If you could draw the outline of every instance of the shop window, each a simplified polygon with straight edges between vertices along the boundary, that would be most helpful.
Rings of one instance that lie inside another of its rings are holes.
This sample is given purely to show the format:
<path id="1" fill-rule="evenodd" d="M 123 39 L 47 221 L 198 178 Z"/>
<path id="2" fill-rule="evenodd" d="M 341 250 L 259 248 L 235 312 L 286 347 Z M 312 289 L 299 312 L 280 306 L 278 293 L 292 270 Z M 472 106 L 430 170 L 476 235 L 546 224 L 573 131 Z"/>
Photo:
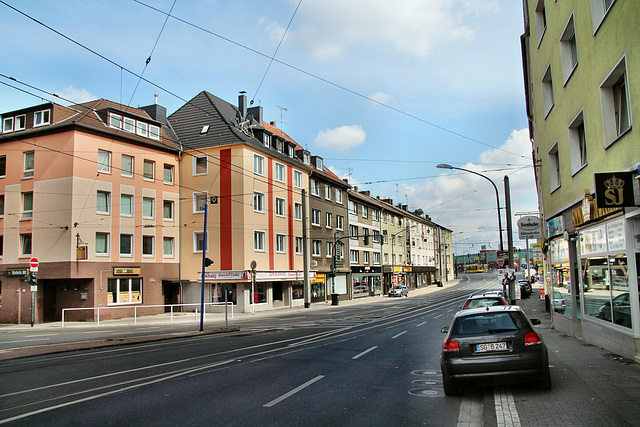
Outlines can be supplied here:
<path id="1" fill-rule="evenodd" d="M 589 258 L 583 260 L 582 289 L 584 296 L 584 306 L 585 314 L 627 328 L 632 328 L 627 261 L 626 256 L 612 256 L 610 257 Z"/>
<path id="2" fill-rule="evenodd" d="M 212 284 L 212 289 L 211 296 L 212 294 L 211 303 L 224 303 L 225 301 L 234 305 L 237 305 L 237 297 L 236 284 Z M 225 297 L 225 291 L 226 293 L 226 300 Z"/>
<path id="3" fill-rule="evenodd" d="M 303 299 L 304 297 L 304 287 L 302 282 L 294 282 L 292 286 L 292 297 L 294 300 L 297 299 Z"/>
<path id="4" fill-rule="evenodd" d="M 251 304 L 255 303 L 256 304 L 266 303 L 267 301 L 267 285 L 264 283 L 256 283 L 254 286 L 254 290 L 253 297 L 249 299 Z"/>
<path id="5" fill-rule="evenodd" d="M 108 283 L 107 304 L 111 305 L 118 304 L 140 304 L 142 301 L 142 278 L 109 278 Z"/>

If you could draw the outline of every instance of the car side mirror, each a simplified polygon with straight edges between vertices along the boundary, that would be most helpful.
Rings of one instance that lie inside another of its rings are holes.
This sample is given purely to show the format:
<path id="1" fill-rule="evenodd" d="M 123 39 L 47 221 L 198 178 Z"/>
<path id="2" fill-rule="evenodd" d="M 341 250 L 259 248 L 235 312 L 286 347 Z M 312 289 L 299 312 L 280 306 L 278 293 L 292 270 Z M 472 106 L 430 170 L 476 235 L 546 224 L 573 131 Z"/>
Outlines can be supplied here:
<path id="1" fill-rule="evenodd" d="M 441 333 L 448 333 L 450 329 L 450 326 L 446 326 L 446 327 L 441 328 Z"/>
<path id="2" fill-rule="evenodd" d="M 535 318 L 534 319 L 530 319 L 532 324 L 535 325 L 540 325 L 542 323 L 539 319 Z"/>

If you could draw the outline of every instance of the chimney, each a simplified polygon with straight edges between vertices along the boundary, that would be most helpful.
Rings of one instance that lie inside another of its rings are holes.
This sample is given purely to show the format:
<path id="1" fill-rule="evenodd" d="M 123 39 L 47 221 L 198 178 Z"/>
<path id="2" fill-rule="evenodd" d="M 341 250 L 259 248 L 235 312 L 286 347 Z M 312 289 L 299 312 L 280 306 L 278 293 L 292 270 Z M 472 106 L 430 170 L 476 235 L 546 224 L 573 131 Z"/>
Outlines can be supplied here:
<path id="1" fill-rule="evenodd" d="M 154 94 L 154 104 L 157 105 L 158 103 L 158 94 Z"/>
<path id="2" fill-rule="evenodd" d="M 247 113 L 253 115 L 254 121 L 258 123 L 259 125 L 263 125 L 263 109 L 261 106 L 258 106 L 254 107 L 248 108 Z"/>
<path id="3" fill-rule="evenodd" d="M 238 98 L 238 109 L 241 115 L 243 120 L 245 120 L 247 115 L 247 100 L 246 93 L 245 91 L 241 91 Z"/>
<path id="4" fill-rule="evenodd" d="M 358 186 L 354 186 L 353 189 L 355 193 L 356 193 L 360 192 L 358 190 Z"/>
<path id="5" fill-rule="evenodd" d="M 166 108 L 162 106 L 157 103 L 158 99 L 157 93 L 154 97 L 154 104 L 148 106 L 140 107 L 140 109 L 146 112 L 154 120 L 163 124 L 167 125 L 167 119 Z"/>

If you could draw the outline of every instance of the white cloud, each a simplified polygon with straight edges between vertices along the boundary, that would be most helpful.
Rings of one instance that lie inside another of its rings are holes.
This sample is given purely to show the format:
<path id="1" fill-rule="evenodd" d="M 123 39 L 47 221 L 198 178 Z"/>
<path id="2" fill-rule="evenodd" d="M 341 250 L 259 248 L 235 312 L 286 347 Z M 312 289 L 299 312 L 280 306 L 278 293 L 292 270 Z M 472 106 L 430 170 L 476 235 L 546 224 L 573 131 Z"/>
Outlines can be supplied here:
<path id="1" fill-rule="evenodd" d="M 344 151 L 362 144 L 366 137 L 366 133 L 360 125 L 351 125 L 349 126 L 341 126 L 337 128 L 323 130 L 319 132 L 315 139 L 316 146 L 319 148 L 327 149 L 335 151 Z"/>
<path id="2" fill-rule="evenodd" d="M 66 100 L 68 100 L 72 103 L 81 103 L 98 99 L 100 97 L 95 96 L 85 89 L 77 89 L 72 86 L 69 86 L 61 91 L 56 92 L 57 95 Z M 66 104 L 70 104 L 66 101 L 62 102 Z"/>
<path id="3" fill-rule="evenodd" d="M 385 104 L 394 98 L 392 96 L 383 92 L 380 91 L 375 93 L 368 95 L 369 98 L 373 100 L 382 104 Z"/>

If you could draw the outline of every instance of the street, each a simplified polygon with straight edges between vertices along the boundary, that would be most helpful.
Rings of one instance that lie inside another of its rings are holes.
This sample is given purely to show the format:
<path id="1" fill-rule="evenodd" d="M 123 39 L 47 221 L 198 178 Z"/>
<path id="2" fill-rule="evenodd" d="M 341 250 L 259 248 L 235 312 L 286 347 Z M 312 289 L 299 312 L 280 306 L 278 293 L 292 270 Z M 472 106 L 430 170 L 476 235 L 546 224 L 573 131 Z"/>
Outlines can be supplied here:
<path id="1" fill-rule="evenodd" d="M 549 316 L 540 300 L 532 299 L 520 301 L 530 316 L 542 319 L 541 331 L 549 349 L 553 387 L 550 391 L 540 391 L 533 385 L 467 387 L 461 397 L 444 397 L 438 359 L 443 337 L 441 332 L 472 291 L 498 288 L 495 274 L 474 274 L 453 285 L 433 293 L 410 292 L 409 298 L 381 298 L 374 303 L 338 306 L 331 309 L 258 317 L 243 321 L 239 331 L 13 359 L 0 362 L 0 422 L 15 425 L 198 425 L 440 425 L 632 425 L 638 412 L 640 389 L 640 370 L 637 365 L 609 357 L 605 352 L 549 330 Z"/>

